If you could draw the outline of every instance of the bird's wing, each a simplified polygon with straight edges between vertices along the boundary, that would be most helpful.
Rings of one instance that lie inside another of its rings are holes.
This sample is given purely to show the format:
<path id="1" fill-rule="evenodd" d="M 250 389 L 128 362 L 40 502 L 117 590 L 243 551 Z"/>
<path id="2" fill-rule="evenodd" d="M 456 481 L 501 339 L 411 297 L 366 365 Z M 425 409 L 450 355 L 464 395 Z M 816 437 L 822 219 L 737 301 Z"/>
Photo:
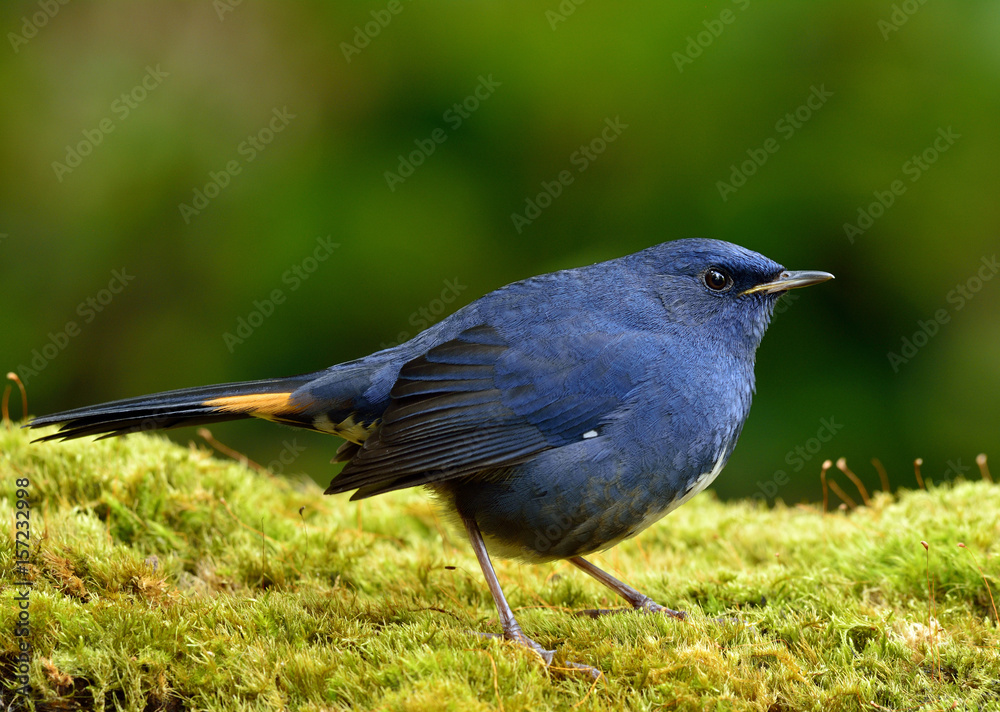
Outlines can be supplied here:
<path id="1" fill-rule="evenodd" d="M 392 490 L 451 479 L 523 463 L 546 450 L 579 440 L 619 407 L 642 376 L 642 362 L 627 335 L 591 331 L 571 337 L 552 337 L 511 343 L 494 328 L 486 325 L 467 329 L 452 340 L 435 347 L 402 367 L 379 428 L 368 438 L 326 491 L 330 494 L 357 489 L 353 500 Z"/>

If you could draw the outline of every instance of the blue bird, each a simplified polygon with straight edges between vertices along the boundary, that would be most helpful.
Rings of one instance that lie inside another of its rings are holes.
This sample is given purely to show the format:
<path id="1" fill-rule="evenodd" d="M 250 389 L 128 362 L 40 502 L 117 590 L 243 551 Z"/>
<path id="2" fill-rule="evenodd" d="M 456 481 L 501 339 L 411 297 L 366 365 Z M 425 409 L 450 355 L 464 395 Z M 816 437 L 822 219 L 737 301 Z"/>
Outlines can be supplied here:
<path id="1" fill-rule="evenodd" d="M 302 376 L 184 389 L 86 407 L 34 419 L 28 427 L 61 426 L 41 440 L 102 436 L 255 417 L 343 437 L 335 459 L 347 463 L 325 492 L 331 494 L 353 491 L 352 500 L 421 484 L 431 491 L 468 535 L 498 609 L 503 636 L 535 651 L 549 664 L 552 654 L 522 632 L 496 578 L 488 553 L 535 562 L 565 558 L 641 610 L 680 616 L 583 559 L 640 532 L 708 486 L 720 473 L 734 449 L 752 403 L 755 355 L 779 297 L 788 290 L 832 279 L 828 272 L 790 271 L 762 255 L 720 240 L 691 239 L 668 242 L 610 261 L 534 277 L 505 286 L 473 302 L 399 346 Z"/>

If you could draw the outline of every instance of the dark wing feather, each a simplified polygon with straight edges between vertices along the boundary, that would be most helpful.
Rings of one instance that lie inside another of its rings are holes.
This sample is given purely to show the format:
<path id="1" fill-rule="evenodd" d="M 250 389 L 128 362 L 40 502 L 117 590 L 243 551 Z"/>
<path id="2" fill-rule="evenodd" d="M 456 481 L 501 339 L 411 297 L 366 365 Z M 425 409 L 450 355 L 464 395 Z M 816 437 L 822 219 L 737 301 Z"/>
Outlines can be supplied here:
<path id="1" fill-rule="evenodd" d="M 528 461 L 545 450 L 575 441 L 613 411 L 636 382 L 635 363 L 620 358 L 621 336 L 593 333 L 561 340 L 555 337 L 518 344 L 509 343 L 491 326 L 477 326 L 409 362 L 401 369 L 379 429 L 370 436 L 327 489 L 327 494 L 358 489 L 352 500 L 391 490 L 492 471 Z"/>

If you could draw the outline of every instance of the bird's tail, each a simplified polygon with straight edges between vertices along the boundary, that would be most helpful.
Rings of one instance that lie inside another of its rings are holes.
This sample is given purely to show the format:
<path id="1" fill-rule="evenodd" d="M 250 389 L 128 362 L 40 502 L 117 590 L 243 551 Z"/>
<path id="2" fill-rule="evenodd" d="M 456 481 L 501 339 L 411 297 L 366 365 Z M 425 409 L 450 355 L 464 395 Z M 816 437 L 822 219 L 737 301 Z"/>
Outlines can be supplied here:
<path id="1" fill-rule="evenodd" d="M 233 383 L 176 390 L 89 406 L 35 418 L 26 427 L 34 428 L 52 425 L 60 425 L 60 431 L 41 437 L 41 441 L 70 439 L 91 435 L 110 437 L 134 432 L 166 429 L 255 417 L 309 427 L 314 416 L 309 412 L 312 401 L 307 395 L 294 393 L 302 386 L 307 384 L 319 374 L 315 373 L 299 376 Z"/>

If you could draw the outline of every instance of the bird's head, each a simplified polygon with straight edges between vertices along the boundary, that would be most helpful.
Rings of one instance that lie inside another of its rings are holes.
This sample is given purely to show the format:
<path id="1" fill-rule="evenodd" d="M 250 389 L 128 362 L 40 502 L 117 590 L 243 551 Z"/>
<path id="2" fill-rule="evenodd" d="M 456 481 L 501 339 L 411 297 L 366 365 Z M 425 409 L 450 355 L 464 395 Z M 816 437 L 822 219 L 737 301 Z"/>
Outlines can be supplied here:
<path id="1" fill-rule="evenodd" d="M 646 279 L 646 284 L 658 297 L 667 311 L 668 324 L 677 328 L 688 327 L 687 332 L 706 341 L 725 339 L 734 346 L 738 344 L 749 348 L 751 354 L 756 350 L 768 325 L 778 298 L 789 290 L 822 282 L 834 278 L 832 274 L 816 271 L 790 271 L 765 256 L 728 242 L 706 239 L 683 239 L 660 244 L 633 255 Z"/>

